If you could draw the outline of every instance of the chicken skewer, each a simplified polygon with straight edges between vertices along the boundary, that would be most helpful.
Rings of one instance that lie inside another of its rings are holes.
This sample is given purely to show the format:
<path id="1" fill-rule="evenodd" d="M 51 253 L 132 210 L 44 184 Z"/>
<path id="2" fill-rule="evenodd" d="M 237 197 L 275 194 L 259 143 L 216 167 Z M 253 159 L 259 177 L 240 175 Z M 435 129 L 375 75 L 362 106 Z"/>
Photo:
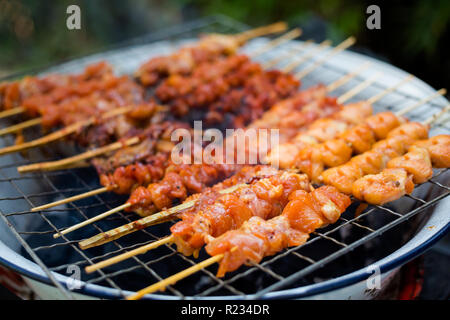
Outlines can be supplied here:
<path id="1" fill-rule="evenodd" d="M 262 65 L 264 69 L 270 69 L 274 67 L 280 63 L 287 60 L 287 59 L 291 59 L 291 52 L 290 52 L 286 54 L 281 54 L 280 56 L 276 58 L 271 61 L 264 62 Z M 304 44 L 300 44 L 297 46 L 293 48 L 293 51 L 295 56 L 299 54 L 302 56 L 305 54 L 306 49 L 310 46 L 314 44 L 314 41 L 310 39 L 311 40 L 306 40 Z"/>
<path id="2" fill-rule="evenodd" d="M 308 235 L 316 229 L 330 223 L 334 223 L 351 203 L 350 198 L 331 186 L 324 186 L 313 191 L 309 194 L 303 191 L 297 191 L 290 197 L 290 201 L 284 208 L 282 214 L 269 220 L 265 220 L 255 216 L 243 223 L 239 229 L 229 231 L 209 240 L 205 250 L 213 257 L 200 264 L 202 268 L 217 262 L 221 262 L 216 276 L 221 277 L 227 272 L 233 271 L 249 261 L 253 263 L 259 263 L 263 257 L 272 255 L 290 246 L 298 246 L 306 242 Z M 411 192 L 412 179 L 419 184 L 428 180 L 432 175 L 430 155 L 427 150 L 419 146 L 413 146 L 405 156 L 395 158 L 388 163 L 392 166 L 381 173 L 380 177 L 368 176 L 366 181 L 355 187 L 359 191 L 364 190 L 360 195 L 365 199 L 369 198 L 373 204 L 381 204 L 395 200 L 407 193 Z M 435 153 L 440 156 L 437 162 L 440 166 L 449 168 L 450 164 L 450 135 L 433 136 L 432 141 L 423 140 L 419 145 L 427 147 L 433 146 Z M 129 297 L 129 299 L 139 298 L 148 293 L 164 289 L 166 285 L 171 284 L 201 269 L 193 267 L 158 283 L 144 289 Z M 324 194 L 317 196 L 314 192 L 323 190 Z M 292 236 L 293 231 L 300 231 L 298 235 Z M 429 122 L 438 119 L 435 115 Z M 330 197 L 327 192 L 336 193 Z M 370 183 L 370 189 L 364 189 Z M 396 185 L 393 190 L 391 185 Z M 384 193 L 382 189 L 388 189 Z M 400 175 L 403 179 L 399 180 Z M 327 190 L 323 188 L 332 188 Z"/>
<path id="3" fill-rule="evenodd" d="M 234 270 L 249 260 L 257 263 L 265 256 L 273 255 L 286 247 L 303 245 L 314 230 L 330 223 L 335 223 L 350 204 L 350 197 L 338 192 L 334 187 L 324 186 L 309 192 L 300 189 L 290 194 L 289 201 L 283 208 L 282 213 L 270 219 L 266 220 L 258 216 L 254 216 L 242 223 L 238 229 L 229 231 L 211 239 L 206 247 L 207 252 L 213 257 L 201 263 L 199 267 L 195 266 L 187 269 L 154 285 L 141 290 L 126 298 L 132 300 L 141 298 L 145 294 L 164 289 L 167 285 L 172 284 L 197 271 L 213 263 L 220 262 L 218 277 L 223 276 L 225 272 Z"/>
<path id="4" fill-rule="evenodd" d="M 99 194 L 105 192 L 110 191 L 117 187 L 116 183 L 109 183 L 109 185 L 95 190 L 90 191 L 84 194 L 78 195 L 68 198 L 57 201 L 56 202 L 37 207 L 33 208 L 32 211 L 36 211 L 41 210 L 80 199 L 82 199 L 88 196 Z M 366 69 L 369 64 L 365 62 L 361 67 L 339 79 L 335 81 L 331 84 L 327 86 L 327 91 L 330 92 L 336 89 L 347 82 L 359 73 Z M 356 92 L 360 89 L 357 88 L 355 92 Z"/>
<path id="5" fill-rule="evenodd" d="M 388 133 L 386 139 L 381 140 L 374 144 L 371 149 L 353 158 L 348 162 L 339 166 L 325 170 L 322 174 L 322 179 L 325 184 L 334 186 L 340 191 L 351 195 L 354 182 L 363 177 L 369 174 L 377 174 L 383 170 L 391 159 L 401 156 L 406 153 L 409 147 L 414 145 L 415 141 L 423 139 L 427 139 L 430 125 L 437 120 L 440 116 L 448 111 L 448 107 L 445 107 L 441 112 L 422 123 L 414 122 L 407 122 L 394 129 Z"/>
<path id="6" fill-rule="evenodd" d="M 132 208 L 132 206 L 136 207 L 137 204 L 140 207 L 142 207 L 141 201 L 141 197 L 145 196 L 145 192 L 142 195 L 142 191 L 145 191 L 144 189 L 140 190 L 138 187 L 131 196 L 129 201 L 123 205 L 119 206 L 108 211 L 98 216 L 94 217 L 60 232 L 60 233 L 54 235 L 54 237 L 58 237 L 61 234 L 65 234 L 71 232 L 89 224 L 104 218 L 115 213 L 128 208 Z M 358 90 L 352 90 L 353 94 L 357 94 L 359 90 L 362 90 L 373 82 L 376 79 L 373 77 L 365 81 L 362 86 L 358 86 Z M 177 186 L 180 182 L 168 181 L 171 187 Z M 344 94 L 347 100 L 352 97 L 350 95 Z M 168 195 L 168 193 L 166 190 L 165 194 Z M 334 87 L 333 83 L 330 87 Z M 341 79 L 339 79 L 338 82 L 341 82 Z M 310 112 L 308 109 L 306 112 Z M 181 198 L 182 201 L 185 198 Z M 146 211 L 149 209 L 145 209 Z M 148 200 L 145 201 L 148 202 Z"/>
<path id="7" fill-rule="evenodd" d="M 380 205 L 397 200 L 406 194 L 411 194 L 415 188 L 415 184 L 421 184 L 431 179 L 433 172 L 433 168 L 450 168 L 450 135 L 439 135 L 428 139 L 420 140 L 414 143 L 403 156 L 399 156 L 388 161 L 385 168 L 379 174 L 370 174 L 356 180 L 352 186 L 352 193 L 355 198 L 373 205 Z"/>
<path id="8" fill-rule="evenodd" d="M 145 227 L 155 223 L 160 219 L 165 219 L 171 215 L 174 215 L 174 211 L 172 209 L 170 212 L 164 211 L 154 215 L 143 218 L 135 222 L 133 222 L 117 228 L 90 238 L 81 242 L 80 243 L 80 248 L 85 249 L 94 246 L 100 245 Z M 352 114 L 351 118 L 359 118 L 363 119 L 372 113 L 372 108 L 360 108 L 357 103 L 356 105 L 349 105 L 343 108 L 339 113 L 345 115 Z M 376 96 L 382 97 L 383 95 L 379 94 Z M 358 116 L 356 112 L 360 113 Z M 389 91 L 391 89 L 386 89 Z M 409 109 L 411 107 L 406 107 Z"/>
<path id="9" fill-rule="evenodd" d="M 200 232 L 206 236 L 217 236 L 229 229 L 237 227 L 252 216 L 256 215 L 266 219 L 280 214 L 280 210 L 287 202 L 290 194 L 298 190 L 310 190 L 310 186 L 307 177 L 293 172 L 281 171 L 268 166 L 260 166 L 252 167 L 248 166 L 243 168 L 244 173 L 238 172 L 237 176 L 223 182 L 226 186 L 230 185 L 230 181 L 246 182 L 241 177 L 249 178 L 248 172 L 252 174 L 252 181 L 237 188 L 230 192 L 222 193 L 216 191 L 222 189 L 224 185 L 220 184 L 210 189 L 208 193 L 202 194 L 196 207 L 183 213 L 183 218 L 187 219 L 187 224 L 196 223 L 191 219 L 200 219 L 204 222 L 198 222 L 200 225 L 207 222 L 208 228 Z M 199 238 L 194 245 L 183 245 L 183 239 L 177 239 L 177 232 L 174 232 L 171 237 L 172 241 L 176 241 L 180 250 L 185 250 L 183 253 L 187 255 L 197 255 L 198 251 L 204 244 Z M 98 264 L 87 268 L 88 273 L 98 269 Z M 203 211 L 205 214 L 201 217 Z M 233 206 L 229 205 L 235 203 Z"/>
<path id="10" fill-rule="evenodd" d="M 221 35 L 213 34 L 202 38 L 196 47 L 184 48 L 184 54 L 179 53 L 178 57 L 185 60 L 189 55 L 185 54 L 189 52 L 192 56 L 196 53 L 198 57 L 203 56 L 210 56 L 233 53 L 236 48 L 253 38 L 269 34 L 282 32 L 287 29 L 287 25 L 283 21 L 269 25 L 253 29 L 234 35 Z M 24 83 L 20 82 L 10 83 L 5 83 L 1 88 L 0 93 L 3 92 L 2 96 L 4 97 L 2 107 L 9 108 L 0 113 L 0 118 L 11 116 L 24 112 L 26 108 L 16 105 L 21 103 L 17 98 L 22 95 L 29 96 L 28 92 L 20 92 L 26 82 L 28 85 L 31 81 L 32 87 L 31 93 L 36 93 L 36 88 L 38 93 L 47 91 L 49 88 L 47 81 L 42 87 L 38 81 L 37 86 L 35 86 L 31 77 L 23 79 Z M 43 79 L 37 79 L 45 82 L 49 77 L 51 88 L 62 81 L 51 81 L 56 76 L 51 76 Z M 157 64 L 153 64 L 160 72 L 164 69 L 161 63 Z M 161 62 L 162 58 L 153 58 Z M 171 59 L 165 58 L 166 64 Z M 148 61 L 151 65 L 152 61 Z M 58 76 L 56 80 L 60 80 Z M 187 68 L 181 68 L 184 70 Z"/>
<path id="11" fill-rule="evenodd" d="M 327 136 L 327 139 L 320 143 L 316 139 L 300 134 L 290 143 L 281 146 L 267 157 L 272 161 L 278 161 L 281 155 L 283 158 L 280 165 L 283 168 L 295 167 L 307 174 L 313 182 L 319 183 L 321 174 L 325 167 L 333 167 L 341 165 L 350 160 L 352 154 L 359 154 L 369 149 L 377 140 L 384 139 L 390 131 L 401 125 L 405 120 L 400 116 L 441 95 L 445 94 L 446 90 L 442 89 L 434 94 L 419 101 L 412 106 L 395 113 L 387 111 L 369 117 L 361 122 L 343 126 L 347 130 L 339 132 L 339 130 L 332 132 L 335 136 Z"/>

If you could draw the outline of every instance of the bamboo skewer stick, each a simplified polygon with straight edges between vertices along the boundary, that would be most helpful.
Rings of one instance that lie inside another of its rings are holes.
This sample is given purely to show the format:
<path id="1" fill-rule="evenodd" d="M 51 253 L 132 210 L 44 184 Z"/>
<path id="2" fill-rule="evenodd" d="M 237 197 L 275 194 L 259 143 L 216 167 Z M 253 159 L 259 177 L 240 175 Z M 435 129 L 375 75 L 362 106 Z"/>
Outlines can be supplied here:
<path id="1" fill-rule="evenodd" d="M 21 106 L 20 106 L 18 107 L 17 107 L 0 112 L 0 119 L 3 118 L 9 117 L 15 115 L 22 113 L 25 111 L 25 108 Z"/>
<path id="2" fill-rule="evenodd" d="M 220 254 L 209 258 L 178 273 L 167 278 L 139 291 L 136 293 L 127 297 L 126 300 L 136 300 L 141 299 L 144 295 L 158 291 L 163 290 L 169 285 L 174 284 L 179 281 L 199 271 L 204 268 L 216 263 L 223 259 L 224 254 Z M 238 247 L 235 247 L 230 250 L 231 252 L 235 251 Z"/>
<path id="3" fill-rule="evenodd" d="M 110 265 L 118 263 L 124 260 L 128 259 L 137 255 L 144 254 L 150 250 L 154 249 L 162 245 L 173 242 L 174 236 L 169 236 L 153 242 L 122 254 L 100 262 L 93 265 L 87 266 L 85 269 L 87 273 L 91 273 L 99 269 L 105 268 Z"/>
<path id="4" fill-rule="evenodd" d="M 309 46 L 313 44 L 313 40 L 308 40 L 302 45 L 297 46 L 299 47 L 294 48 L 293 47 L 294 51 L 280 56 L 270 61 L 263 63 L 263 68 L 265 69 L 269 69 L 274 67 L 281 62 L 285 60 L 290 58 L 293 54 L 294 55 L 301 53 L 305 53 L 304 52 Z"/>
<path id="5" fill-rule="evenodd" d="M 283 71 L 292 67 L 292 65 L 298 62 L 302 63 L 304 62 L 315 55 L 326 49 L 331 45 L 331 41 L 330 40 L 326 40 L 322 42 L 299 58 L 298 61 L 294 61 L 285 66 L 282 70 Z"/>
<path id="6" fill-rule="evenodd" d="M 409 107 L 403 109 L 397 112 L 396 114 L 400 116 L 405 114 L 416 108 L 417 105 L 421 105 L 429 101 L 430 101 L 436 97 L 444 95 L 448 92 L 447 91 L 445 88 L 442 88 L 430 96 L 422 99 L 415 104 L 414 104 Z"/>
<path id="7" fill-rule="evenodd" d="M 286 23 L 284 22 L 279 22 L 265 26 L 254 28 L 234 35 L 234 37 L 236 37 L 240 43 L 244 43 L 253 38 L 259 37 L 264 35 L 277 33 L 285 31 L 288 27 Z"/>
<path id="8" fill-rule="evenodd" d="M 414 77 L 413 75 L 409 74 L 409 75 L 405 77 L 402 81 L 399 82 L 395 85 L 389 88 L 389 90 L 384 90 L 378 94 L 368 99 L 367 102 L 372 104 L 374 102 L 379 100 L 389 93 L 394 91 L 399 87 L 405 83 L 411 81 Z"/>
<path id="9" fill-rule="evenodd" d="M 136 144 L 141 141 L 140 137 L 135 136 L 125 141 L 121 142 L 121 141 L 113 143 L 103 147 L 98 148 L 79 154 L 75 156 L 66 158 L 59 160 L 47 162 L 37 163 L 18 167 L 18 172 L 23 173 L 41 170 L 42 171 L 47 171 L 56 170 L 62 167 L 88 159 L 95 157 L 99 155 L 114 151 L 124 147 L 129 146 Z"/>
<path id="10" fill-rule="evenodd" d="M 121 205 L 94 217 L 90 219 L 84 221 L 80 223 L 66 229 L 58 233 L 53 235 L 54 238 L 58 238 L 60 236 L 71 232 L 102 219 L 107 217 L 128 207 L 128 203 L 124 203 L 126 204 Z"/>
<path id="11" fill-rule="evenodd" d="M 292 40 L 298 37 L 302 34 L 302 30 L 298 28 L 296 28 L 275 39 L 270 41 L 265 45 L 261 48 L 257 49 L 248 55 L 252 58 L 255 58 L 260 55 L 261 55 L 274 48 L 281 45 L 282 44 Z"/>
<path id="12" fill-rule="evenodd" d="M 0 130 L 0 136 L 2 136 L 8 134 L 17 132 L 27 128 L 32 127 L 38 125 L 42 123 L 42 118 L 40 117 L 38 118 L 36 118 L 25 121 Z"/>
<path id="13" fill-rule="evenodd" d="M 7 147 L 0 149 L 0 155 L 4 155 L 10 153 L 21 151 L 28 149 L 46 144 L 50 142 L 58 140 L 78 131 L 79 130 L 93 124 L 98 120 L 94 117 L 89 118 L 89 119 L 74 123 L 61 129 L 51 133 L 43 137 L 27 142 L 20 144 Z M 129 107 L 123 107 L 106 112 L 101 118 L 105 119 L 129 112 L 133 108 Z"/>
<path id="14" fill-rule="evenodd" d="M 372 76 L 368 79 L 362 82 L 345 93 L 340 96 L 337 100 L 338 104 L 342 104 L 344 103 L 363 90 L 375 82 L 376 79 L 381 76 L 381 72 L 378 72 Z"/>
<path id="15" fill-rule="evenodd" d="M 101 233 L 95 236 L 80 242 L 79 245 L 81 249 L 85 249 L 105 243 L 121 237 L 140 229 L 156 224 L 162 219 L 166 219 L 180 211 L 176 206 L 172 208 L 149 216 L 108 231 L 105 233 Z M 365 86 L 359 86 L 358 90 L 351 90 L 353 95 L 354 95 L 361 91 L 368 85 L 374 81 L 374 79 L 369 79 L 364 82 Z M 335 81 L 334 83 L 340 82 L 344 78 L 349 79 L 345 75 L 344 77 Z M 345 92 L 342 96 L 344 95 L 348 98 L 351 98 Z M 55 233 L 54 237 L 57 235 Z M 334 88 L 334 86 L 330 86 Z M 130 206 L 126 206 L 126 208 Z M 122 205 L 125 206 L 126 204 Z"/>
<path id="16" fill-rule="evenodd" d="M 450 104 L 447 104 L 441 111 L 435 114 L 429 118 L 424 121 L 423 120 L 423 124 L 432 126 L 432 124 L 437 122 L 440 118 L 441 117 L 449 111 L 450 111 Z"/>
<path id="17" fill-rule="evenodd" d="M 301 79 L 321 65 L 324 61 L 329 59 L 331 58 L 342 51 L 353 45 L 356 41 L 357 40 L 353 37 L 349 37 L 344 41 L 337 46 L 335 47 L 324 56 L 316 61 L 311 66 L 306 68 L 303 70 L 299 71 L 296 75 L 297 78 Z"/>
<path id="18" fill-rule="evenodd" d="M 80 194 L 67 198 L 47 204 L 41 206 L 35 207 L 30 210 L 33 212 L 40 211 L 46 209 L 57 206 L 67 203 L 72 202 L 92 196 L 100 194 L 109 191 L 109 188 L 105 187 L 102 187 L 82 194 Z"/>
<path id="19" fill-rule="evenodd" d="M 365 62 L 353 71 L 338 79 L 326 87 L 328 92 L 331 92 L 343 85 L 359 74 L 365 70 L 369 67 L 371 63 L 369 62 Z"/>

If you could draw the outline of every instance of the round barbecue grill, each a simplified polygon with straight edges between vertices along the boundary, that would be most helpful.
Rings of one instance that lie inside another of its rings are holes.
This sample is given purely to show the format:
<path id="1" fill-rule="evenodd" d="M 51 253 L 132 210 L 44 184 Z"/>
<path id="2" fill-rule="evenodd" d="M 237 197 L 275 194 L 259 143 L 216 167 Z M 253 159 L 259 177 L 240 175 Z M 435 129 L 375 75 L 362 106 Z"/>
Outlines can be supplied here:
<path id="1" fill-rule="evenodd" d="M 61 171 L 18 174 L 16 166 L 55 159 L 80 151 L 68 143 L 54 143 L 26 153 L 0 157 L 0 263 L 23 276 L 25 282 L 43 298 L 120 298 L 167 277 L 206 258 L 207 254 L 202 251 L 198 259 L 181 255 L 168 245 L 88 275 L 82 270 L 86 266 L 166 236 L 172 222 L 150 227 L 107 244 L 82 251 L 78 246 L 79 241 L 137 219 L 134 214 L 120 213 L 57 239 L 52 238 L 54 233 L 119 205 L 127 199 L 113 194 L 104 194 L 36 213 L 30 211 L 32 207 L 98 188 L 97 174 L 90 167 Z M 314 233 L 305 245 L 286 250 L 259 263 L 244 267 L 221 278 L 215 276 L 217 266 L 212 266 L 156 294 L 146 295 L 148 299 L 219 298 L 237 299 L 270 298 L 374 298 L 382 291 L 368 288 L 365 280 L 376 271 L 381 272 L 381 287 L 385 287 L 401 265 L 414 258 L 432 245 L 448 230 L 450 217 L 446 208 L 450 205 L 450 176 L 448 170 L 436 170 L 430 181 L 416 188 L 413 194 L 383 206 L 370 206 L 356 217 L 358 203 L 352 204 L 338 222 Z M 38 73 L 80 71 L 87 64 L 104 59 L 115 66 L 117 72 L 129 74 L 150 57 L 169 53 L 190 42 L 201 32 L 239 32 L 245 27 L 220 15 L 187 24 L 132 41 L 123 46 L 47 68 Z M 333 94 L 338 95 L 378 72 L 383 73 L 374 83 L 351 100 L 356 101 L 364 100 L 402 80 L 408 74 L 390 65 L 354 52 L 346 51 L 333 57 L 301 81 L 303 89 L 320 82 L 328 84 L 356 68 L 366 61 L 372 62 L 369 68 Z M 398 110 L 434 93 L 434 89 L 417 78 L 382 98 L 374 106 L 375 111 Z M 406 115 L 412 121 L 423 121 L 443 108 L 449 102 L 441 96 Z M 298 49 L 302 41 L 291 41 L 258 58 L 260 62 Z M 262 46 L 270 39 L 260 38 L 251 41 L 241 50 L 245 52 Z M 450 128 L 442 121 L 431 130 L 432 135 L 450 132 Z M 13 144 L 13 137 L 5 137 L 0 140 L 1 147 Z M 301 65 L 298 71 L 322 57 L 323 53 Z M 40 135 L 29 129 L 27 139 Z M 304 50 L 313 50 L 313 45 Z"/>

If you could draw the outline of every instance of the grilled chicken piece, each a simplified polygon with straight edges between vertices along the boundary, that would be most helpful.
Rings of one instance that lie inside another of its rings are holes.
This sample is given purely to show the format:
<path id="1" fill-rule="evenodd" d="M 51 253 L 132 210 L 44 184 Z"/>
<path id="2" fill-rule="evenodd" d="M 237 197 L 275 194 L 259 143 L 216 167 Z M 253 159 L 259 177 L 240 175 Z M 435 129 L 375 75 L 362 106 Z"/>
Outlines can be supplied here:
<path id="1" fill-rule="evenodd" d="M 375 136 L 372 130 L 368 124 L 363 123 L 363 124 L 358 125 L 350 130 L 343 133 L 340 137 L 342 139 L 351 146 L 354 151 L 359 154 L 364 152 L 370 149 L 375 142 Z"/>
<path id="2" fill-rule="evenodd" d="M 329 140 L 325 142 L 320 145 L 319 149 L 323 163 L 328 167 L 334 167 L 342 164 L 346 162 L 351 158 L 352 152 L 352 148 L 341 139 L 332 139 L 334 140 Z M 315 176 L 316 179 L 319 176 Z"/>
<path id="3" fill-rule="evenodd" d="M 415 140 L 422 139 L 427 139 L 428 137 L 429 126 L 422 124 L 418 122 L 407 122 L 389 132 L 389 133 L 386 138 L 389 138 L 402 135 L 403 136 L 408 136 Z"/>
<path id="4" fill-rule="evenodd" d="M 385 139 L 388 135 L 390 131 L 396 128 L 402 124 L 405 120 L 391 112 L 387 111 L 386 112 L 382 112 L 367 118 L 366 122 L 373 131 L 377 140 Z"/>
<path id="5" fill-rule="evenodd" d="M 438 135 L 431 138 L 427 140 L 421 140 L 414 143 L 415 146 L 426 148 L 430 154 L 431 160 L 433 167 L 438 168 L 446 168 L 450 167 L 450 135 L 446 134 L 441 134 L 443 135 Z"/>
<path id="6" fill-rule="evenodd" d="M 395 158 L 391 160 L 387 163 L 387 168 L 401 168 L 405 169 L 408 173 L 412 175 L 414 184 L 418 184 L 423 183 L 427 181 L 432 177 L 433 173 L 430 156 L 427 149 L 418 147 L 417 146 L 413 146 L 409 149 L 408 153 L 400 157 Z"/>
<path id="7" fill-rule="evenodd" d="M 410 194 L 414 188 L 412 177 L 404 168 L 390 168 L 388 169 L 384 169 L 381 173 L 373 175 L 367 175 L 353 183 L 352 192 L 355 197 L 361 200 L 371 204 L 379 205 L 396 200 L 406 194 Z"/>
<path id="8" fill-rule="evenodd" d="M 203 210 L 199 211 L 192 215 L 188 216 L 183 216 L 184 219 L 171 227 L 171 231 L 178 250 L 184 254 L 189 255 L 194 253 L 200 249 L 204 244 L 230 230 L 237 229 L 246 221 L 255 216 L 259 217 L 265 220 L 280 215 L 285 205 L 288 203 L 290 194 L 297 190 L 309 190 L 309 181 L 305 175 L 300 175 L 293 173 L 280 171 L 275 175 L 261 179 L 252 184 L 248 185 L 230 193 L 221 196 Z"/>
<path id="9" fill-rule="evenodd" d="M 352 103 L 345 106 L 342 111 L 339 112 L 336 116 L 337 119 L 340 119 L 350 124 L 357 125 L 364 122 L 367 118 L 373 114 L 373 109 L 370 103 L 363 101 L 362 102 Z"/>
<path id="10" fill-rule="evenodd" d="M 250 262 L 258 263 L 265 257 L 270 256 L 290 246 L 299 246 L 306 242 L 310 233 L 326 224 L 335 222 L 350 204 L 351 202 L 349 197 L 338 192 L 335 188 L 328 186 L 323 186 L 309 193 L 302 190 L 297 190 L 290 195 L 288 204 L 284 208 L 281 215 L 265 220 L 258 216 L 254 216 L 244 223 L 239 229 L 229 231 L 209 242 L 205 249 L 210 255 L 225 254 L 219 265 L 217 276 L 221 277 L 227 272 L 234 271 L 242 265 Z"/>
<path id="11" fill-rule="evenodd" d="M 347 194 L 352 194 L 352 186 L 354 182 L 363 176 L 363 172 L 361 167 L 354 162 L 350 161 L 349 163 L 336 167 L 325 170 L 322 174 L 322 179 L 326 185 L 330 185 L 336 187 L 340 191 Z"/>

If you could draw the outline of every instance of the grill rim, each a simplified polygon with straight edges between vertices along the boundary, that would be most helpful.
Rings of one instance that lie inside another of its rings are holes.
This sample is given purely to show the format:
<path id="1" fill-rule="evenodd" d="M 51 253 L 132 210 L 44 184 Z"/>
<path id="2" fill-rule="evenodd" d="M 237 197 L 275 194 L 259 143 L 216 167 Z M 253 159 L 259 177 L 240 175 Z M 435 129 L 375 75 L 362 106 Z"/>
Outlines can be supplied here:
<path id="1" fill-rule="evenodd" d="M 260 298 L 262 299 L 295 298 L 305 297 L 337 289 L 354 284 L 371 276 L 365 271 L 365 267 L 355 271 L 333 279 L 301 287 L 290 289 L 282 289 L 274 292 L 270 292 Z M 417 234 L 391 254 L 376 262 L 383 274 L 392 270 L 419 255 L 427 249 L 446 234 L 450 227 L 450 222 L 447 217 L 447 223 L 441 227 L 437 227 L 434 233 L 412 249 L 397 257 L 391 260 L 390 258 L 416 238 Z M 0 256 L 0 264 L 5 266 L 25 276 L 43 283 L 49 284 L 54 287 L 55 283 L 49 278 L 36 262 L 27 259 L 8 247 L 0 239 L 0 252 L 4 252 L 3 245 L 16 261 L 24 260 L 24 264 L 31 267 L 27 269 L 20 265 L 7 260 Z M 123 298 L 118 289 L 112 288 L 89 283 L 83 282 L 83 287 L 79 289 L 71 291 L 78 293 L 101 298 L 108 298 L 112 299 Z M 244 25 L 225 16 L 217 15 L 189 22 L 190 25 L 196 25 L 204 23 L 219 22 L 225 21 L 228 26 L 235 29 L 240 28 Z M 367 60 L 372 60 L 379 64 L 384 64 L 389 66 L 393 71 L 405 73 L 403 70 L 379 60 L 358 53 L 346 51 L 347 54 L 356 55 Z M 145 299 L 166 300 L 178 300 L 180 297 L 168 295 L 153 294 L 144 296 Z M 109 52 L 120 49 L 127 45 L 132 46 L 132 40 L 122 45 L 106 48 L 99 52 L 95 52 L 83 57 L 88 57 L 103 52 Z M 59 273 L 49 270 L 59 283 L 66 287 L 66 281 L 70 278 Z M 212 299 L 223 299 L 223 296 L 212 296 L 200 297 L 196 296 L 195 299 L 207 300 Z M 418 78 L 415 79 L 425 88 L 435 91 L 432 87 Z M 243 296 L 228 295 L 226 299 L 243 299 Z M 417 212 L 417 214 L 422 213 L 432 206 L 428 206 Z M 440 207 L 448 198 L 436 202 Z M 11 76 L 14 77 L 25 74 L 24 71 Z M 433 211 L 427 221 L 437 214 Z M 246 295 L 245 298 L 250 298 L 256 294 Z M 422 227 L 417 230 L 419 234 L 424 228 Z M 157 39 L 149 42 L 161 40 L 166 40 L 155 37 Z M 82 57 L 73 57 L 70 61 L 77 59 Z M 131 291 L 124 291 L 121 293 L 131 293 Z M 52 66 L 45 66 L 44 70 Z M 387 261 L 381 265 L 381 261 Z M 184 23 L 181 27 L 186 26 Z M 447 99 L 443 98 L 448 103 Z"/>

